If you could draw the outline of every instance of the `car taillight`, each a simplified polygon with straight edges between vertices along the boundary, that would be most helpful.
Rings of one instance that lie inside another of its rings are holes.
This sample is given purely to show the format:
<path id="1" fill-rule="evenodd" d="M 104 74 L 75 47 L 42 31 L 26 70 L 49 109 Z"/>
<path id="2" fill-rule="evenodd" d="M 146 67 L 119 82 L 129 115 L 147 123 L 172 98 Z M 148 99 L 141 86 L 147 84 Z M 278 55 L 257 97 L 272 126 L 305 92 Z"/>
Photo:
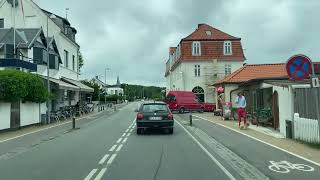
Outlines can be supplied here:
<path id="1" fill-rule="evenodd" d="M 137 113 L 137 119 L 143 119 L 144 117 L 144 115 L 139 113 L 138 115 Z"/>
<path id="2" fill-rule="evenodd" d="M 169 115 L 168 113 L 168 118 L 169 120 L 173 120 L 173 114 L 171 112 Z"/>

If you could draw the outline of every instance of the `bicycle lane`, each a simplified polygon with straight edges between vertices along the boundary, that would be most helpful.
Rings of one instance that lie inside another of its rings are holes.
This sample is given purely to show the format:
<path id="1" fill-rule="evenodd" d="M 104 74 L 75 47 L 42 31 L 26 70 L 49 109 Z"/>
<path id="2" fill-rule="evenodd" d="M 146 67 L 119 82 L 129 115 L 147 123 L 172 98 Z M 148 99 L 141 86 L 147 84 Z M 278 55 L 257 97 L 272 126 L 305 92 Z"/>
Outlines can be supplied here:
<path id="1" fill-rule="evenodd" d="M 231 130 L 217 124 L 205 121 L 198 118 L 193 123 L 194 127 L 199 129 L 202 131 L 215 141 L 234 153 L 246 162 L 256 168 L 266 176 L 271 179 L 288 180 L 299 179 L 308 180 L 319 179 L 320 175 L 320 167 L 303 159 L 297 157 L 268 145 Z M 227 168 L 233 168 L 227 165 L 231 162 L 226 162 L 226 158 L 221 156 L 223 149 L 216 144 L 210 148 L 212 154 L 217 157 L 220 161 L 225 163 Z M 182 120 L 187 121 L 189 117 L 186 115 L 179 115 Z M 306 165 L 304 169 L 296 164 L 301 164 Z M 241 171 L 241 169 L 232 169 L 234 172 Z M 304 170 L 311 170 L 309 171 L 302 171 Z M 235 162 L 239 164 L 241 162 Z M 244 172 L 239 173 L 240 174 Z"/>

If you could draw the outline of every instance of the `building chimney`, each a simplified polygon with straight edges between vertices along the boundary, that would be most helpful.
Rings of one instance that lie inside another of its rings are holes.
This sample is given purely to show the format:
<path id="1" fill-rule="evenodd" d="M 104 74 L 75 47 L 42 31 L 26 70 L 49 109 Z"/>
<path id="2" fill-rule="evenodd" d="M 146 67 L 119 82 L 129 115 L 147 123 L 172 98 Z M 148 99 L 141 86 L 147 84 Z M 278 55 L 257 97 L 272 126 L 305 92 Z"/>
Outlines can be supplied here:
<path id="1" fill-rule="evenodd" d="M 198 28 L 200 28 L 200 26 L 206 25 L 204 23 L 200 23 L 199 25 L 198 23 Z"/>

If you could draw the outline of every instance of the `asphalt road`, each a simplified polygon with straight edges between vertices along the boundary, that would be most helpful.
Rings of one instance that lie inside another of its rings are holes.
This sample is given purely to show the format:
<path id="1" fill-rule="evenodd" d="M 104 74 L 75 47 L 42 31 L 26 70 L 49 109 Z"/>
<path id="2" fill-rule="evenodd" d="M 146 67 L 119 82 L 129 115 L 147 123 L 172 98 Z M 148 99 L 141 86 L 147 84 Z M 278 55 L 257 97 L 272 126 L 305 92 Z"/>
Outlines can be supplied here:
<path id="1" fill-rule="evenodd" d="M 288 154 L 239 134 L 202 120 L 195 121 L 193 127 L 186 125 L 187 115 L 175 115 L 176 121 L 174 135 L 169 135 L 160 131 L 149 131 L 143 135 L 137 135 L 134 123 L 135 115 L 134 110 L 139 104 L 133 103 L 119 109 L 117 112 L 106 112 L 89 119 L 79 121 L 77 125 L 81 129 L 70 131 L 70 124 L 64 125 L 21 137 L 13 140 L 0 143 L 0 179 L 7 180 L 61 180 L 102 179 L 123 180 L 127 179 L 134 180 L 165 180 L 228 179 L 319 179 L 320 175 L 319 167 Z M 283 172 L 275 172 L 269 169 L 270 161 L 286 161 L 296 164 L 304 164 L 312 167 L 314 171 L 303 171 L 305 167 L 290 164 L 292 169 L 283 167 L 276 170 Z M 288 169 L 289 173 L 282 173 Z"/>

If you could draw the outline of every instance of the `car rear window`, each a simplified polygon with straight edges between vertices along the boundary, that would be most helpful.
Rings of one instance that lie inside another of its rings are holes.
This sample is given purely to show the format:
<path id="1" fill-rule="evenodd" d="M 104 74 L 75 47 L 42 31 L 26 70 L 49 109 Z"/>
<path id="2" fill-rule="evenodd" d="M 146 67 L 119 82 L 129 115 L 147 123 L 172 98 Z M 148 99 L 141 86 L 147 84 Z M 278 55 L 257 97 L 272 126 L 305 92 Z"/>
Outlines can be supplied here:
<path id="1" fill-rule="evenodd" d="M 168 109 L 166 104 L 145 104 L 144 106 L 143 104 L 142 111 L 143 112 L 167 112 L 168 110 Z"/>

